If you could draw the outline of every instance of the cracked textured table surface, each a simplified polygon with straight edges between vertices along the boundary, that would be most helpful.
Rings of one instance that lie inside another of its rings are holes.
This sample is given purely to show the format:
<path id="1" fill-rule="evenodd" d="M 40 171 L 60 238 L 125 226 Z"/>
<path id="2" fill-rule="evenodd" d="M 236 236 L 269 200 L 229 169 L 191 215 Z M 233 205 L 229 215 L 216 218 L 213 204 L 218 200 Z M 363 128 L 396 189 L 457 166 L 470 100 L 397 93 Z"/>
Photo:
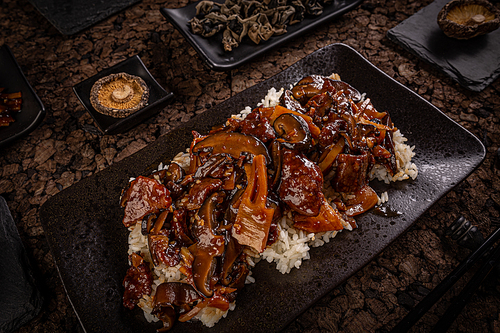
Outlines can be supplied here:
<path id="1" fill-rule="evenodd" d="M 481 140 L 487 149 L 486 159 L 478 169 L 434 205 L 406 232 L 367 265 L 301 315 L 286 328 L 291 332 L 386 332 L 396 325 L 398 321 L 470 253 L 443 234 L 446 228 L 459 215 L 465 216 L 487 237 L 500 223 L 500 81 L 496 80 L 481 92 L 468 91 L 424 61 L 387 39 L 386 32 L 432 2 L 368 0 L 344 15 L 236 69 L 226 72 L 210 71 L 179 32 L 164 19 L 159 10 L 162 6 L 181 7 L 190 2 L 177 0 L 165 1 L 145 0 L 73 36 L 63 36 L 26 0 L 3 0 L 0 15 L 0 44 L 8 44 L 24 73 L 46 107 L 47 115 L 39 127 L 29 135 L 0 150 L 0 194 L 6 200 L 38 279 L 45 302 L 39 314 L 18 332 L 78 332 L 82 330 L 64 290 L 40 223 L 39 211 L 42 204 L 58 192 L 132 154 L 196 115 L 279 72 L 323 46 L 340 42 L 351 46 L 388 75 L 426 99 Z M 175 92 L 175 100 L 152 118 L 122 135 L 103 135 L 72 91 L 75 84 L 135 54 L 139 55 L 157 82 Z M 451 327 L 453 332 L 500 332 L 500 296 L 499 275 L 493 274 L 482 285 Z M 462 279 L 413 327 L 412 332 L 428 332 L 473 274 L 474 269 Z"/>

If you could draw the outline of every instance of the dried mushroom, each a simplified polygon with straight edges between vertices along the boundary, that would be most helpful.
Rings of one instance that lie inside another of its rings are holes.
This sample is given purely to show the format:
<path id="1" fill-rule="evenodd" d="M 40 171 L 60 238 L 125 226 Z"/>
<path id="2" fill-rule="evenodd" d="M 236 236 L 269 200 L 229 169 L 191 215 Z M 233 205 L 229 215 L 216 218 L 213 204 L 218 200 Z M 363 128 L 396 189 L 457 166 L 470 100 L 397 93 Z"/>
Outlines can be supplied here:
<path id="1" fill-rule="evenodd" d="M 490 3 L 484 0 L 453 0 L 446 4 L 441 10 L 438 15 L 438 24 L 443 32 L 449 37 L 460 39 L 468 39 L 489 33 L 500 27 L 500 11 Z"/>
<path id="2" fill-rule="evenodd" d="M 252 0 L 227 0 L 222 5 L 211 1 L 200 1 L 196 6 L 196 14 L 189 22 L 193 33 L 208 38 L 222 31 L 222 43 L 225 51 L 230 51 L 239 46 L 243 39 L 247 37 L 255 44 L 266 41 L 273 36 L 278 36 L 286 33 L 289 26 L 303 21 L 306 15 L 313 17 L 319 17 L 323 12 L 324 5 L 331 5 L 332 0 L 262 0 L 258 1 Z"/>
<path id="3" fill-rule="evenodd" d="M 143 79 L 139 77 L 125 73 L 118 73 L 109 75 L 98 80 L 92 87 L 90 97 L 90 101 L 93 107 L 99 112 L 106 115 L 117 118 L 124 118 L 146 106 L 149 99 L 149 90 Z"/>

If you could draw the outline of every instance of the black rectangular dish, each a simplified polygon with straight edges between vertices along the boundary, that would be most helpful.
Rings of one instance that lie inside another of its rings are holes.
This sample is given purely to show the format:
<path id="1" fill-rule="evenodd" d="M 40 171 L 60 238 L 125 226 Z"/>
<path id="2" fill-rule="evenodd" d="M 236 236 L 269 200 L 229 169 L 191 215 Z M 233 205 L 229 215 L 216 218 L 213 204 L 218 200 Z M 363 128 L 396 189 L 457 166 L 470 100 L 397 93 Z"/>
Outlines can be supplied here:
<path id="1" fill-rule="evenodd" d="M 205 133 L 214 125 L 220 124 L 232 114 L 237 113 L 247 105 L 256 106 L 271 87 L 286 87 L 304 77 L 313 74 L 327 75 L 335 73 L 370 98 L 379 111 L 389 111 L 395 124 L 408 139 L 408 144 L 416 146 L 414 161 L 420 170 L 417 179 L 399 182 L 389 186 L 375 181 L 372 186 L 379 193 L 387 190 L 389 197 L 389 207 L 402 215 L 386 217 L 368 212 L 357 219 L 359 228 L 351 232 L 344 231 L 328 244 L 310 251 L 311 259 L 303 262 L 301 267 L 283 275 L 271 264 L 264 261 L 258 264 L 252 272 L 257 282 L 246 286 L 238 296 L 235 308 L 211 330 L 198 323 L 176 323 L 172 332 L 272 332 L 281 330 L 298 315 L 369 262 L 381 251 L 408 228 L 434 203 L 475 170 L 485 157 L 485 149 L 479 140 L 432 105 L 376 68 L 353 49 L 343 44 L 333 44 L 315 52 L 273 77 L 240 93 L 217 106 L 208 110 L 185 125 L 159 138 L 146 148 L 98 173 L 77 183 L 48 200 L 41 208 L 40 217 L 55 260 L 70 300 L 83 326 L 87 331 L 126 332 L 154 332 L 162 323 L 148 324 L 139 308 L 130 312 L 122 306 L 122 282 L 128 267 L 127 252 L 127 230 L 122 223 L 123 212 L 119 205 L 120 193 L 129 180 L 172 158 L 191 144 L 193 130 Z"/>
<path id="2" fill-rule="evenodd" d="M 285 34 L 278 36 L 273 36 L 268 40 L 257 45 L 245 38 L 239 46 L 230 52 L 225 52 L 222 45 L 222 32 L 215 35 L 210 38 L 206 38 L 192 33 L 189 21 L 195 16 L 197 3 L 192 3 L 185 7 L 176 9 L 162 8 L 160 10 L 165 17 L 186 39 L 197 52 L 201 58 L 209 68 L 218 71 L 230 70 L 238 67 L 250 60 L 265 53 L 274 48 L 296 38 L 301 35 L 321 25 L 331 21 L 356 7 L 363 0 L 342 0 L 340 1 L 335 1 L 330 5 L 324 7 L 323 14 L 318 17 L 306 17 L 302 22 L 288 26 Z M 224 3 L 224 0 L 216 0 L 217 3 Z"/>
<path id="3" fill-rule="evenodd" d="M 136 3 L 140 2 L 140 0 L 116 0 L 112 1 L 94 0 L 78 1 L 56 0 L 28 0 L 60 33 L 67 35 L 71 35 L 79 32 Z"/>
<path id="4" fill-rule="evenodd" d="M 41 122 L 45 116 L 45 108 L 41 101 L 27 80 L 22 70 L 16 60 L 11 50 L 7 45 L 3 45 L 0 49 L 0 87 L 6 88 L 5 92 L 8 93 L 22 92 L 22 110 L 13 114 L 15 121 L 8 126 L 0 127 L 0 148 L 32 132 Z"/>

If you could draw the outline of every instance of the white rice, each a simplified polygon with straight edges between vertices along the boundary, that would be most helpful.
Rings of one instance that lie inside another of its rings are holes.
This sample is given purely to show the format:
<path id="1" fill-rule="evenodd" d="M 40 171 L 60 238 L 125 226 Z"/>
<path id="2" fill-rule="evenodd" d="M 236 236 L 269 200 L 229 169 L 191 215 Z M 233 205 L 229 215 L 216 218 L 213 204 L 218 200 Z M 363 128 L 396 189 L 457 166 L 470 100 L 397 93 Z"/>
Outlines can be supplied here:
<path id="1" fill-rule="evenodd" d="M 396 161 L 398 172 L 393 176 L 391 176 L 383 165 L 375 165 L 369 175 L 371 180 L 376 179 L 383 181 L 387 184 L 393 182 L 405 180 L 411 178 L 415 180 L 418 174 L 417 166 L 410 160 L 415 156 L 414 150 L 415 146 L 410 146 L 404 143 L 408 140 L 401 134 L 399 130 L 396 130 L 393 134 L 393 138 L 395 149 Z"/>
<path id="2" fill-rule="evenodd" d="M 270 263 L 276 263 L 276 269 L 283 274 L 287 274 L 294 268 L 300 268 L 302 261 L 310 258 L 309 251 L 311 247 L 318 247 L 327 243 L 337 235 L 338 231 L 332 231 L 317 233 L 308 233 L 293 227 L 293 220 L 290 213 L 283 217 L 278 226 L 279 232 L 279 239 L 271 246 L 265 249 L 260 255 L 248 256 L 248 263 L 252 268 L 259 260 L 266 260 Z M 377 179 L 386 183 L 404 180 L 410 178 L 415 179 L 418 174 L 417 166 L 410 161 L 414 155 L 414 146 L 411 147 L 405 143 L 407 139 L 397 130 L 394 134 L 395 153 L 397 162 L 398 172 L 391 177 L 384 166 L 376 165 L 370 173 L 370 179 Z M 151 314 L 153 298 L 158 285 L 164 282 L 184 281 L 185 277 L 179 271 L 180 264 L 175 267 L 166 267 L 162 265 L 156 267 L 153 272 L 154 278 L 153 291 L 150 296 L 144 296 L 137 305 L 143 309 L 145 317 L 149 322 L 159 320 Z M 147 237 L 141 234 L 141 223 L 129 228 L 130 232 L 128 253 L 140 252 L 146 261 L 152 262 L 148 248 Z M 200 320 L 206 327 L 212 327 L 231 310 L 235 308 L 235 302 L 232 302 L 228 311 L 224 311 L 211 307 L 204 307 L 193 320 Z M 272 87 L 259 105 L 266 107 L 272 107 L 277 105 L 284 89 L 278 91 Z M 182 167 L 187 170 L 189 166 L 188 148 L 185 153 L 181 152 L 174 157 L 173 161 L 177 163 Z M 235 119 L 243 119 L 252 111 L 252 107 L 247 107 L 238 114 L 231 117 Z M 388 194 L 385 192 L 380 194 L 378 204 L 386 203 L 389 199 Z M 324 188 L 325 197 L 331 198 L 330 194 L 337 195 L 328 186 Z M 255 279 L 250 273 L 244 283 L 254 283 Z M 169 166 L 167 165 L 159 164 L 158 171 Z M 346 224 L 345 229 L 352 230 L 351 226 Z M 334 79 L 340 79 L 337 74 Z M 326 175 L 325 179 L 330 178 Z"/>
<path id="3" fill-rule="evenodd" d="M 264 99 L 256 106 L 270 107 L 278 106 L 280 98 L 284 91 L 284 88 L 281 88 L 278 92 L 273 86 L 268 92 Z"/>

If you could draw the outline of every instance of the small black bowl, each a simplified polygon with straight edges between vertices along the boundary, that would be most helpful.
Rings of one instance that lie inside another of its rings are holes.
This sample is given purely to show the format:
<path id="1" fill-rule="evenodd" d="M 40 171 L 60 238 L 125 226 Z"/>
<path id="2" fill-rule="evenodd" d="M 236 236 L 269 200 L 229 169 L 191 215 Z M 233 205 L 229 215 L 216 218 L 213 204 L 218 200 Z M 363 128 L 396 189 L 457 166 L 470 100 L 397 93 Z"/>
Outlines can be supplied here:
<path id="1" fill-rule="evenodd" d="M 125 132 L 157 113 L 174 97 L 173 93 L 164 89 L 159 84 L 153 77 L 147 69 L 137 54 L 121 62 L 110 68 L 106 69 L 74 86 L 73 89 L 79 100 L 91 115 L 98 126 L 104 134 L 117 134 Z M 102 114 L 93 107 L 90 102 L 90 94 L 92 87 L 96 81 L 103 77 L 113 74 L 121 73 L 122 72 L 141 77 L 145 82 L 149 89 L 149 101 L 147 106 L 124 118 L 116 118 Z"/>
<path id="2" fill-rule="evenodd" d="M 0 127 L 0 147 L 3 147 L 17 139 L 33 131 L 40 123 L 44 119 L 45 113 L 45 108 L 41 101 L 29 83 L 13 55 L 11 50 L 7 45 L 3 45 L 0 49 L 0 87 L 6 88 L 5 92 L 8 93 L 22 92 L 22 110 L 13 114 L 15 121 L 8 126 L 4 126 Z"/>

